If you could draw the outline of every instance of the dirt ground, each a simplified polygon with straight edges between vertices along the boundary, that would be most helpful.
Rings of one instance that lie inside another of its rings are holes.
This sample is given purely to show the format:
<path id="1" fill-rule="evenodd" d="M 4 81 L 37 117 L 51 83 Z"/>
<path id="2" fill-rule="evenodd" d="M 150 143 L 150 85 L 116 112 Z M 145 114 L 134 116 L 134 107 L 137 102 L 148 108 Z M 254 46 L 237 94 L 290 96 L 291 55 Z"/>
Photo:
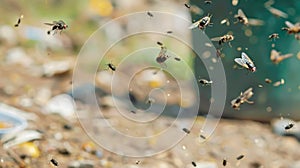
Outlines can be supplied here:
<path id="1" fill-rule="evenodd" d="M 7 82 L 11 81 L 10 85 L 15 86 L 14 92 L 8 95 L 4 90 L 5 86 L 9 83 L 1 83 L 1 88 L 0 101 L 30 113 L 36 114 L 39 117 L 29 122 L 28 130 L 38 130 L 42 135 L 42 139 L 36 140 L 18 145 L 12 147 L 8 149 L 0 148 L 0 167 L 6 168 L 11 167 L 29 167 L 33 168 L 50 167 L 73 167 L 69 165 L 76 161 L 81 161 L 81 167 L 118 168 L 122 167 L 127 168 L 171 168 L 194 167 L 205 168 L 222 167 L 225 161 L 227 167 L 258 168 L 295 168 L 300 167 L 300 144 L 295 137 L 281 136 L 273 134 L 271 124 L 252 121 L 222 119 L 212 136 L 207 138 L 205 142 L 200 141 L 199 131 L 203 125 L 205 118 L 199 116 L 190 132 L 175 146 L 171 149 L 157 155 L 151 157 L 139 158 L 131 158 L 114 154 L 95 144 L 86 134 L 77 120 L 67 120 L 59 115 L 51 114 L 45 114 L 41 112 L 43 107 L 36 104 L 26 107 L 20 105 L 20 100 L 23 96 L 35 91 L 43 87 L 49 87 L 52 92 L 52 96 L 66 92 L 71 89 L 71 73 L 64 74 L 52 77 L 36 77 L 29 73 L 28 69 L 20 67 L 16 68 L 9 65 L 2 65 L 0 72 L 2 77 L 5 74 L 8 78 Z M 142 129 L 138 127 L 131 127 L 125 122 L 119 119 L 118 111 L 113 107 L 106 107 L 104 112 L 112 119 L 119 121 L 115 126 L 119 129 L 128 128 L 130 132 L 138 132 Z M 173 118 L 162 116 L 161 125 L 169 125 Z M 116 144 L 120 143 L 120 139 L 111 138 L 111 143 Z M 58 166 L 53 165 L 51 159 L 57 160 Z M 161 143 L 154 141 L 150 143 L 155 146 Z M 245 156 L 238 161 L 236 158 L 241 155 Z M 196 118 L 191 118 L 183 120 L 193 120 Z"/>

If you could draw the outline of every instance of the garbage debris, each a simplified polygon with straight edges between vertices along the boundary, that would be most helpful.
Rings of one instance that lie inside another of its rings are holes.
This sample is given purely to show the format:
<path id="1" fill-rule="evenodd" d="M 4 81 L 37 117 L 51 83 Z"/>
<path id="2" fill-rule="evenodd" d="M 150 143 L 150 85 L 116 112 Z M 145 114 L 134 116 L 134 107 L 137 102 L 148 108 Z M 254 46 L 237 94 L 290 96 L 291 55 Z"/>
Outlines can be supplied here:
<path id="1" fill-rule="evenodd" d="M 18 145 L 22 143 L 28 142 L 30 141 L 42 139 L 42 133 L 39 132 L 35 130 L 24 130 L 20 132 L 8 133 L 2 137 L 1 141 L 4 149 L 7 149 L 13 146 Z"/>
<path id="2" fill-rule="evenodd" d="M 0 138 L 4 135 L 8 133 L 12 133 L 20 131 L 26 128 L 27 127 L 27 123 L 26 119 L 19 115 L 16 114 L 18 113 L 13 112 L 5 107 L 1 102 L 0 104 Z"/>

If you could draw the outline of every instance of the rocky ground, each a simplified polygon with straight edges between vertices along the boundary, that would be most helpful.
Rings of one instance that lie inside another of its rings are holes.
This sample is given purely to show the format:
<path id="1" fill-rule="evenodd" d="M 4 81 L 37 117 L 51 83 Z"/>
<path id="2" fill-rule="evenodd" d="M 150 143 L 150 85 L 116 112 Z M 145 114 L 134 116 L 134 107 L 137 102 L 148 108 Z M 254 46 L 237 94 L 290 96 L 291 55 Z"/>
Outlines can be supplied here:
<path id="1" fill-rule="evenodd" d="M 71 73 L 67 72 L 63 74 L 46 77 L 35 76 L 26 72 L 29 70 L 21 67 L 11 71 L 12 67 L 8 65 L 3 65 L 0 72 L 6 75 L 11 83 L 11 88 L 7 88 L 7 84 L 2 82 L 0 98 L 1 102 L 26 111 L 26 114 L 35 114 L 27 117 L 29 124 L 26 130 L 32 130 L 40 135 L 35 135 L 31 132 L 24 133 L 20 139 L 24 141 L 8 148 L 4 147 L 7 142 L 2 139 L 3 148 L 0 149 L 1 156 L 0 167 L 71 167 L 125 167 L 132 168 L 137 167 L 154 168 L 191 167 L 206 168 L 223 167 L 223 162 L 226 162 L 226 167 L 239 167 L 260 168 L 264 167 L 281 168 L 295 168 L 300 167 L 300 143 L 294 136 L 281 136 L 273 133 L 272 126 L 268 123 L 261 123 L 253 121 L 247 121 L 222 119 L 211 137 L 201 138 L 199 131 L 204 124 L 205 118 L 200 116 L 196 118 L 194 126 L 186 136 L 177 144 L 171 149 L 151 157 L 133 158 L 117 155 L 110 152 L 99 146 L 87 136 L 77 119 L 72 118 L 68 115 L 63 116 L 57 114 L 45 113 L 45 107 L 53 96 L 67 92 L 71 89 Z M 103 112 L 110 121 L 116 121 L 113 126 L 117 129 L 137 134 L 144 131 L 156 131 L 171 124 L 174 118 L 163 116 L 160 123 L 150 128 L 135 127 L 122 120 L 116 108 L 107 106 Z M 45 97 L 41 96 L 37 100 L 37 94 L 43 87 L 50 90 L 51 96 Z M 172 142 L 172 138 L 163 142 L 150 139 L 148 144 L 154 148 L 164 143 Z M 108 137 L 112 146 L 120 144 L 120 140 L 113 137 Z M 179 125 L 175 125 L 175 128 L 184 133 Z M 26 139 L 24 135 L 33 136 L 33 138 Z M 241 160 L 236 159 L 241 155 L 245 156 Z M 195 119 L 195 118 L 181 119 L 186 121 Z M 55 166 L 56 162 L 50 159 L 55 159 L 58 166 Z"/>
<path id="2" fill-rule="evenodd" d="M 202 4 L 206 11 L 193 5 L 190 10 L 183 1 L 136 1 L 132 0 L 120 1 L 93 1 L 66 1 L 62 3 L 56 0 L 34 1 L 30 4 L 24 1 L 2 0 L 1 6 L 7 8 L 0 11 L 3 16 L 0 27 L 0 168 L 46 168 L 51 167 L 76 168 L 194 168 L 238 167 L 243 168 L 300 168 L 300 123 L 286 118 L 278 118 L 265 123 L 248 120 L 226 119 L 222 118 L 211 136 L 206 136 L 204 132 L 200 131 L 205 124 L 205 116 L 196 116 L 177 119 L 178 124 L 174 124 L 175 118 L 168 115 L 156 116 L 156 113 L 146 113 L 142 110 L 134 111 L 130 110 L 124 102 L 120 101 L 120 105 L 117 109 L 111 97 L 111 76 L 113 68 L 109 68 L 105 65 L 112 62 L 117 65 L 119 60 L 137 50 L 142 45 L 158 49 L 152 52 L 157 54 L 162 46 L 157 46 L 157 41 L 169 42 L 164 38 L 153 35 L 148 40 L 143 36 L 125 44 L 126 40 L 115 45 L 114 50 L 109 51 L 100 64 L 94 82 L 97 87 L 98 99 L 103 116 L 99 118 L 97 111 L 90 106 L 78 100 L 75 108 L 72 97 L 72 87 L 80 94 L 84 95 L 87 89 L 94 89 L 94 85 L 74 85 L 72 75 L 79 51 L 91 34 L 108 21 L 123 15 L 139 11 L 147 11 L 139 22 L 144 23 L 145 19 L 152 21 L 157 18 L 149 15 L 149 11 L 162 10 L 166 12 L 175 13 L 189 18 L 191 12 L 197 15 L 198 19 L 209 13 L 209 10 L 217 11 L 209 0 Z M 167 103 L 168 107 L 178 106 L 187 107 L 196 100 L 187 82 L 182 84 L 187 97 L 181 98 L 174 79 L 170 79 L 161 71 L 144 71 L 132 78 L 129 91 L 135 96 L 135 101 L 145 104 L 145 96 L 154 88 L 164 88 L 169 94 Z M 131 26 L 126 27 L 125 23 L 115 23 L 113 31 L 105 30 L 105 38 L 98 40 L 110 42 L 138 27 L 133 21 Z M 109 121 L 113 127 L 122 134 L 149 138 L 142 145 L 129 140 L 121 138 L 115 134 L 105 134 L 108 128 L 104 121 Z M 69 28 L 61 33 L 48 35 L 47 32 L 52 28 L 45 24 L 55 20 L 62 19 L 69 24 Z M 130 152 L 152 153 L 160 149 L 165 149 L 161 153 L 148 157 L 129 157 L 115 154 L 111 151 L 120 152 L 120 148 Z M 168 45 L 170 51 L 177 49 L 181 55 L 186 56 L 181 59 L 191 65 L 195 57 L 190 56 L 189 50 L 184 50 L 178 46 L 175 41 L 172 45 Z M 149 126 L 126 120 L 125 117 L 148 120 L 157 117 Z M 130 65 L 122 68 L 128 72 L 140 71 L 136 61 L 129 60 Z M 187 78 L 178 60 L 172 59 L 177 74 Z M 165 128 L 171 128 L 172 134 L 161 139 L 151 135 L 163 133 Z M 176 29 L 173 33 L 191 31 L 175 21 Z M 154 54 L 146 52 L 152 56 L 139 58 L 141 63 L 145 59 L 149 59 L 151 63 L 156 63 Z M 16 123 L 22 126 L 16 134 L 9 130 Z M 127 90 L 122 87 L 115 87 L 117 94 L 123 95 Z M 214 26 L 218 25 L 217 14 L 213 13 Z M 172 20 L 160 18 L 160 23 L 172 23 Z M 243 27 L 245 34 L 250 36 L 253 32 Z M 18 27 L 13 26 L 19 18 L 23 18 Z M 90 124 L 90 128 L 83 127 L 79 121 Z M 160 103 L 164 98 L 157 96 L 155 100 Z M 193 128 L 186 127 L 187 123 L 194 123 Z M 89 131 L 96 133 L 93 140 Z M 225 15 L 222 10 L 222 16 L 219 20 L 224 19 Z M 123 84 L 124 80 L 119 80 L 117 84 Z M 237 8 L 230 12 L 231 17 L 234 13 Z M 296 9 L 290 9 L 291 13 L 295 13 Z M 187 40 L 192 40 L 191 36 L 186 36 Z M 105 139 L 106 144 L 98 142 Z M 231 49 L 240 48 L 234 45 Z M 233 58 L 225 60 L 233 62 Z M 265 111 L 273 111 L 271 107 Z M 238 114 L 242 111 L 233 111 Z M 216 63 L 216 58 L 211 60 Z"/>

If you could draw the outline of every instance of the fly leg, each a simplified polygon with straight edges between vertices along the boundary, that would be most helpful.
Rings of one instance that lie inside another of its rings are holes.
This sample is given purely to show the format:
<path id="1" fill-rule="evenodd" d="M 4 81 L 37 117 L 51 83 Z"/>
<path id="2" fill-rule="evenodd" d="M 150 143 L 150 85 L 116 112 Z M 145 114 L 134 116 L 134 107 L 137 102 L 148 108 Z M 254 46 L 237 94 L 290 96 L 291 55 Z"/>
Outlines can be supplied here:
<path id="1" fill-rule="evenodd" d="M 250 101 L 246 99 L 244 101 L 248 103 L 249 104 L 254 104 L 254 101 Z"/>
<path id="2" fill-rule="evenodd" d="M 57 32 L 57 29 L 55 29 L 53 34 L 54 36 Z"/>

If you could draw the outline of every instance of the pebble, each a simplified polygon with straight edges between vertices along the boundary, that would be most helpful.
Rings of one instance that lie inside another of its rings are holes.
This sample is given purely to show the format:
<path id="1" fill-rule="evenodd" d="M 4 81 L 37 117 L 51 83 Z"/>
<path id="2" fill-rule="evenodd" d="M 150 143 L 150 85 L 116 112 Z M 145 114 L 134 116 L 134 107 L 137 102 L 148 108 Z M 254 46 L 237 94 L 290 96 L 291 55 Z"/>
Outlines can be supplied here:
<path id="1" fill-rule="evenodd" d="M 24 143 L 23 143 L 19 145 L 17 150 L 20 150 L 22 154 L 22 155 L 27 156 L 34 158 L 38 158 L 41 154 L 41 153 L 38 147 L 35 143 L 31 142 L 26 142 Z"/>
<path id="2" fill-rule="evenodd" d="M 6 63 L 11 64 L 19 64 L 25 67 L 28 67 L 33 64 L 34 61 L 28 56 L 22 48 L 18 47 L 17 48 L 13 48 L 7 51 L 7 54 L 5 58 L 6 62 Z"/>
<path id="3" fill-rule="evenodd" d="M 47 103 L 43 109 L 43 112 L 47 114 L 49 114 L 53 113 L 61 115 L 63 117 L 68 120 L 75 117 L 74 114 L 76 109 L 73 98 L 72 97 L 66 94 L 60 94 L 50 99 Z"/>
<path id="4" fill-rule="evenodd" d="M 7 25 L 4 25 L 0 27 L 0 41 L 3 41 L 10 45 L 16 45 L 18 41 L 17 37 L 16 32 L 12 27 Z"/>
<path id="5" fill-rule="evenodd" d="M 38 105 L 42 106 L 46 104 L 51 97 L 52 93 L 50 89 L 51 88 L 42 88 L 38 90 L 35 97 L 34 98 L 34 103 L 36 103 Z"/>
<path id="6" fill-rule="evenodd" d="M 31 107 L 33 104 L 33 100 L 30 98 L 26 96 L 22 96 L 19 101 L 19 105 L 21 105 L 23 107 Z"/>
<path id="7" fill-rule="evenodd" d="M 70 70 L 71 70 L 71 62 L 67 60 L 63 60 L 65 61 L 51 61 L 44 64 L 43 65 L 43 75 L 47 77 L 51 77 L 55 75 L 59 75 L 67 72 Z"/>
<path id="8" fill-rule="evenodd" d="M 288 167 L 290 168 L 299 168 L 300 166 L 300 160 L 297 161 L 291 164 L 292 165 Z"/>

